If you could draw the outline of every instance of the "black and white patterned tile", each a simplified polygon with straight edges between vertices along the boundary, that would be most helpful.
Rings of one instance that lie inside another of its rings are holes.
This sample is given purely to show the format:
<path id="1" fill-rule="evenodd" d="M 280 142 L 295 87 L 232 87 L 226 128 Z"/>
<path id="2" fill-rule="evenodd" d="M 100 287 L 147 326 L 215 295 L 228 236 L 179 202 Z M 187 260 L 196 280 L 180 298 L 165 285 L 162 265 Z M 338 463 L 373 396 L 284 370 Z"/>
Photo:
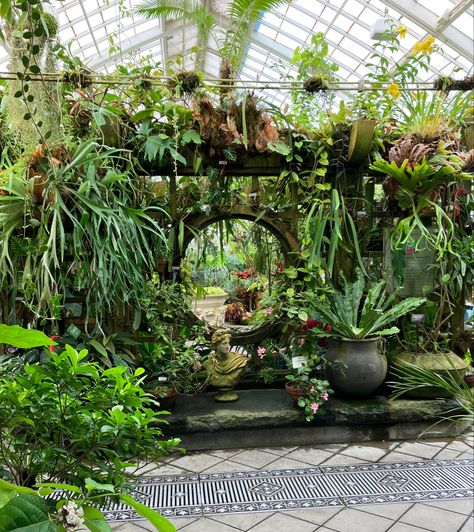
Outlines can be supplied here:
<path id="1" fill-rule="evenodd" d="M 464 499 L 473 497 L 473 460 L 469 459 L 441 460 L 312 467 L 300 469 L 268 470 L 149 477 L 138 479 L 135 494 L 140 501 L 167 517 L 207 516 L 249 512 L 262 512 L 326 507 Z M 105 511 L 108 520 L 132 520 L 139 517 L 133 512 L 119 504 Z"/>

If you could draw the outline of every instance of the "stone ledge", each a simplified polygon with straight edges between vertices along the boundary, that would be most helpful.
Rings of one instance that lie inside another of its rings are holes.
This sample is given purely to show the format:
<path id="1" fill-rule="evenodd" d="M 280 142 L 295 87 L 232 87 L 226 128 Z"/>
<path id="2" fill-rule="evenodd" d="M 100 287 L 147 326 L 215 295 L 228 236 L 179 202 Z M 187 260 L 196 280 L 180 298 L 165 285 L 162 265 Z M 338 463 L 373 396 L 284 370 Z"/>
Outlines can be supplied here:
<path id="1" fill-rule="evenodd" d="M 416 438 L 457 405 L 453 399 L 405 399 L 390 400 L 385 396 L 380 395 L 367 399 L 353 399 L 331 398 L 325 406 L 325 412 L 309 424 L 304 419 L 302 410 L 289 399 L 284 390 L 240 390 L 238 402 L 224 404 L 215 402 L 211 392 L 188 397 L 180 396 L 168 419 L 170 424 L 166 431 L 170 434 L 181 437 L 186 448 L 197 450 L 251 446 L 286 445 L 300 445 L 304 444 Z M 437 425 L 435 437 L 460 433 L 463 426 L 444 422 Z"/>

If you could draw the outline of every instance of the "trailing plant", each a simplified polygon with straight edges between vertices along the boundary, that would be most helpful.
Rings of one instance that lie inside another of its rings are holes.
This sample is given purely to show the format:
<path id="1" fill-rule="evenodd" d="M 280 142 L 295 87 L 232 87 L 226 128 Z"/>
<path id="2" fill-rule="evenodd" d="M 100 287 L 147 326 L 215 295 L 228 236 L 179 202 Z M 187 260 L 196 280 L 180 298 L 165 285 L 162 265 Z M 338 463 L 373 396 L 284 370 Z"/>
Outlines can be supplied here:
<path id="1" fill-rule="evenodd" d="M 55 56 L 53 52 L 53 42 L 58 30 L 58 22 L 51 13 L 44 11 L 41 2 L 24 2 L 19 6 L 10 4 L 4 36 L 10 48 L 10 70 L 18 78 L 9 83 L 7 101 L 7 113 L 9 124 L 18 142 L 22 149 L 30 150 L 40 143 L 50 142 L 54 146 L 61 141 L 61 91 L 58 84 L 44 79 L 41 72 L 55 73 Z"/>
<path id="2" fill-rule="evenodd" d="M 154 259 L 153 249 L 167 248 L 167 237 L 158 220 L 151 217 L 152 210 L 167 218 L 162 210 L 141 205 L 140 193 L 130 173 L 116 167 L 128 163 L 118 150 L 99 151 L 93 142 L 81 143 L 72 154 L 59 152 L 54 164 L 44 157 L 40 147 L 25 166 L 15 162 L 15 169 L 0 177 L 0 190 L 4 192 L 0 197 L 0 284 L 7 289 L 12 300 L 20 295 L 35 317 L 58 319 L 56 297 L 64 297 L 66 286 L 78 291 L 85 290 L 87 303 L 98 311 L 112 307 L 115 300 L 130 302 L 137 301 L 143 284 L 143 271 L 151 269 Z"/>
<path id="3" fill-rule="evenodd" d="M 334 101 L 335 93 L 328 90 L 329 84 L 335 80 L 339 67 L 329 58 L 329 47 L 322 32 L 317 32 L 312 35 L 308 45 L 296 48 L 289 63 L 298 69 L 295 78 L 287 71 L 287 66 L 280 62 L 273 66 L 280 74 L 284 80 L 294 80 L 303 82 L 303 90 L 291 90 L 290 94 L 292 105 L 288 118 L 296 127 L 314 130 L 325 119 L 326 109 L 330 109 Z"/>
<path id="4" fill-rule="evenodd" d="M 324 269 L 331 280 L 333 278 L 338 250 L 353 258 L 354 262 L 352 268 L 356 265 L 364 272 L 365 268 L 359 245 L 359 235 L 353 218 L 346 206 L 344 198 L 335 188 L 330 191 L 330 195 L 325 193 L 328 187 L 322 187 L 322 197 L 313 197 L 313 203 L 308 212 L 304 223 L 303 244 L 306 249 L 304 256 L 309 268 L 315 270 Z"/>

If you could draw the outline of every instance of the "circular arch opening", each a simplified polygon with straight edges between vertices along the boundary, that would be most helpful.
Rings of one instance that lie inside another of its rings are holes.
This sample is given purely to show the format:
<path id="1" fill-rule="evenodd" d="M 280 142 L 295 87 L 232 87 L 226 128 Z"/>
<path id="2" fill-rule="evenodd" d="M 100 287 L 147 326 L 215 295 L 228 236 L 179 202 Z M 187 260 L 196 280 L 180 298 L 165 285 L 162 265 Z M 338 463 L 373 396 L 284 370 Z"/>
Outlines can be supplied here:
<path id="1" fill-rule="evenodd" d="M 187 219 L 184 230 L 182 251 L 176 250 L 175 254 L 174 265 L 181 267 L 183 261 L 186 257 L 194 238 L 214 224 L 226 220 L 244 220 L 252 222 L 265 229 L 279 244 L 282 260 L 285 267 L 295 263 L 299 248 L 296 237 L 289 226 L 272 214 L 255 210 L 247 206 L 237 206 L 229 211 L 215 211 Z M 234 326 L 228 323 L 223 325 L 232 333 L 231 344 L 236 345 L 245 345 L 257 343 L 277 333 L 281 328 L 282 324 L 277 320 L 258 322 L 263 316 L 258 314 L 258 309 L 251 309 L 251 303 L 243 303 L 244 313 L 248 314 L 255 310 L 258 324 L 250 328 L 246 327 Z M 229 305 L 233 303 L 234 296 L 230 296 L 224 312 L 231 314 Z M 199 318 L 193 313 L 189 318 L 190 323 L 196 322 Z M 216 326 L 208 323 L 210 330 L 215 330 Z"/>

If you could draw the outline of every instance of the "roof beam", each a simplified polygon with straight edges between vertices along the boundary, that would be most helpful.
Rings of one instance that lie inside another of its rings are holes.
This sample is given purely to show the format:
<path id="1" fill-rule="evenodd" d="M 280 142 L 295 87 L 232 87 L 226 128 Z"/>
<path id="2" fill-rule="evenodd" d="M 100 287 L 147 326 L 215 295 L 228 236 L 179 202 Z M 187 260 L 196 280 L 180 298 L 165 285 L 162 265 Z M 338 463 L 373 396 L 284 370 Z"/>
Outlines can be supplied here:
<path id="1" fill-rule="evenodd" d="M 84 16 L 84 18 L 89 29 L 91 36 L 93 42 L 98 54 L 100 55 L 100 50 L 92 28 L 85 8 L 82 0 L 79 0 L 79 4 Z"/>
<path id="2" fill-rule="evenodd" d="M 461 55 L 472 62 L 473 57 L 472 40 L 466 35 L 450 24 L 454 20 L 467 9 L 472 2 L 469 0 L 463 0 L 463 8 L 458 13 L 455 6 L 452 12 L 453 16 L 451 19 L 447 18 L 447 24 L 443 24 L 435 14 L 413 0 L 383 0 L 386 5 L 399 12 L 417 24 L 430 34 L 436 37 L 442 37 L 444 41 Z"/>
<path id="3" fill-rule="evenodd" d="M 170 36 L 175 34 L 178 28 L 176 27 L 182 28 L 178 21 L 167 23 L 166 31 L 159 31 L 155 28 L 151 28 L 128 39 L 128 44 L 115 54 L 105 57 L 100 55 L 96 60 L 91 62 L 88 67 L 94 70 L 102 67 L 108 63 L 121 58 L 124 55 L 139 49 L 142 50 L 142 48 L 150 44 L 165 40 Z M 187 24 L 189 27 L 193 24 Z"/>

